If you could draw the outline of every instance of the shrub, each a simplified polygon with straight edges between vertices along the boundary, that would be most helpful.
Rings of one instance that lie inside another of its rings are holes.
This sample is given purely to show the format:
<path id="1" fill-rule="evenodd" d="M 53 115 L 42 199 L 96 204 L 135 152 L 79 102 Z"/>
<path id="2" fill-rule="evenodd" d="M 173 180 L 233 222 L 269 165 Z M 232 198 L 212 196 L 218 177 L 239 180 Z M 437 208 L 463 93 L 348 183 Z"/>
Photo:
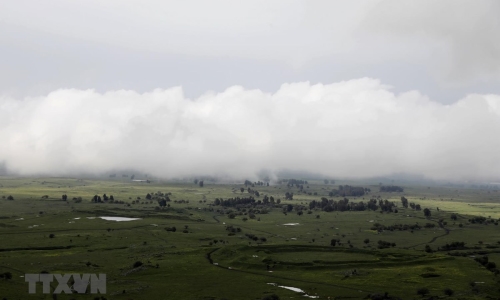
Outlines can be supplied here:
<path id="1" fill-rule="evenodd" d="M 447 287 L 444 291 L 444 294 L 448 296 L 452 296 L 454 293 L 454 291 L 452 289 L 448 288 Z"/>
<path id="2" fill-rule="evenodd" d="M 136 261 L 133 265 L 133 268 L 137 268 L 143 265 L 144 264 L 140 261 Z"/>

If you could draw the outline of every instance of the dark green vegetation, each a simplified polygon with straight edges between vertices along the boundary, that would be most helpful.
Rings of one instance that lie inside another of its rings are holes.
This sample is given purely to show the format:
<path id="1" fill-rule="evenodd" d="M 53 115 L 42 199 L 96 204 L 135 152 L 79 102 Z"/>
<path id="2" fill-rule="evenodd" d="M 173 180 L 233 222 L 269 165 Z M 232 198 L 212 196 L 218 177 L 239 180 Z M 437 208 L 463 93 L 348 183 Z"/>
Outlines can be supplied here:
<path id="1" fill-rule="evenodd" d="M 500 263 L 499 192 L 492 188 L 445 186 L 422 187 L 401 185 L 402 192 L 393 185 L 386 186 L 375 183 L 301 180 L 282 180 L 276 184 L 264 182 L 242 182 L 238 184 L 214 184 L 208 179 L 184 182 L 133 182 L 127 177 L 112 176 L 107 180 L 87 180 L 67 178 L 0 178 L 0 299 L 53 299 L 53 295 L 43 295 L 39 284 L 37 295 L 28 295 L 28 286 L 22 277 L 25 273 L 106 273 L 108 278 L 107 295 L 58 295 L 56 299 L 93 299 L 98 296 L 110 299 L 308 299 L 303 295 L 279 286 L 295 287 L 321 299 L 436 299 L 496 299 L 500 297 L 498 267 Z M 102 220 L 101 216 L 133 217 L 141 220 L 122 222 Z"/>

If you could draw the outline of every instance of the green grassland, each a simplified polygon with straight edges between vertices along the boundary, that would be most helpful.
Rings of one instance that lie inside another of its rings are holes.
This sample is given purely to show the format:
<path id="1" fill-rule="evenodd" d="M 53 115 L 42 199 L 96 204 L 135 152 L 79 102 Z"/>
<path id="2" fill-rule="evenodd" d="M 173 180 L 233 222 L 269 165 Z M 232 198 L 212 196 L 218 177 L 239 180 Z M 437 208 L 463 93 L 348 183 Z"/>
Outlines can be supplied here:
<path id="1" fill-rule="evenodd" d="M 287 204 L 308 206 L 310 201 L 326 197 L 331 189 L 344 182 L 327 185 L 320 181 L 309 181 L 306 194 L 284 184 L 254 187 L 260 192 L 259 200 L 266 194 L 282 201 L 251 219 L 246 212 L 232 208 L 235 219 L 213 204 L 215 199 L 248 196 L 247 191 L 241 192 L 242 183 L 226 184 L 205 182 L 204 188 L 189 182 L 132 182 L 126 178 L 99 180 L 72 178 L 22 178 L 0 177 L 0 273 L 11 272 L 12 279 L 0 279 L 0 299 L 94 299 L 102 296 L 108 299 L 261 299 L 267 295 L 276 294 L 281 299 L 308 299 L 304 295 L 278 286 L 296 287 L 320 299 L 369 299 L 367 295 L 386 294 L 394 299 L 424 299 L 416 293 L 418 288 L 427 288 L 434 299 L 500 299 L 500 277 L 474 259 L 485 255 L 500 267 L 500 227 L 494 223 L 500 218 L 500 191 L 461 187 L 404 185 L 405 191 L 401 193 L 378 193 L 378 183 L 347 183 L 370 188 L 371 192 L 361 197 L 348 197 L 351 203 L 377 197 L 395 202 L 399 212 L 361 211 L 327 212 L 315 209 L 299 215 L 294 211 L 283 214 L 282 206 Z M 37 294 L 28 294 L 28 286 L 23 277 L 25 273 L 107 273 L 107 295 L 75 294 L 46 295 L 41 293 L 41 284 L 37 288 Z M 170 193 L 169 207 L 160 209 L 157 202 L 144 199 L 147 193 Z M 371 227 L 378 223 L 387 226 L 398 224 L 421 225 L 419 230 L 375 230 Z M 431 210 L 431 217 L 425 217 L 423 212 L 401 207 L 400 197 L 404 195 L 408 200 Z M 105 194 L 114 196 L 115 203 L 91 203 L 91 197 Z M 102 220 L 100 216 L 135 217 L 141 220 L 122 222 Z M 444 245 L 464 241 L 466 248 L 444 251 Z M 469 222 L 475 216 L 481 216 L 493 222 L 481 223 Z M 394 244 L 384 249 L 377 248 L 379 239 Z M 285 200 L 285 192 L 294 192 L 293 200 Z M 227 226 L 232 226 L 241 230 L 230 235 Z M 444 294 L 446 287 L 454 291 L 452 297 Z M 341 244 L 331 245 L 331 239 L 339 240 Z M 68 195 L 68 201 L 60 200 L 63 193 Z M 164 230 L 168 227 L 177 227 L 175 232 Z M 458 214 L 456 221 L 451 219 L 452 212 Z M 425 223 L 434 224 L 431 228 L 424 228 Z M 133 267 L 139 260 L 143 266 Z M 81 203 L 72 199 L 82 197 Z M 426 244 L 432 250 L 426 252 Z M 7 199 L 10 194 L 15 200 Z"/>

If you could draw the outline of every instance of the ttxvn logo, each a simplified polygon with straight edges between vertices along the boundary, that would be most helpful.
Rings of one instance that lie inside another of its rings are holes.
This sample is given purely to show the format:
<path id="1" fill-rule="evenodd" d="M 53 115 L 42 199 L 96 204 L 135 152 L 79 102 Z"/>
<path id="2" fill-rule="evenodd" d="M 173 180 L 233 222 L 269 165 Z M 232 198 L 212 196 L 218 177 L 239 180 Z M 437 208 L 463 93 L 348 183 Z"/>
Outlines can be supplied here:
<path id="1" fill-rule="evenodd" d="M 37 282 L 41 282 L 42 284 L 44 294 L 49 294 L 51 290 L 51 283 L 55 280 L 57 281 L 57 285 L 54 289 L 53 294 L 59 294 L 63 292 L 69 294 L 75 292 L 82 294 L 86 292 L 90 282 L 90 293 L 95 294 L 99 293 L 104 295 L 106 292 L 106 274 L 99 274 L 99 277 L 95 274 L 25 274 L 25 281 L 29 283 L 29 293 L 32 294 L 36 293 Z M 71 286 L 67 284 L 72 276 Z"/>

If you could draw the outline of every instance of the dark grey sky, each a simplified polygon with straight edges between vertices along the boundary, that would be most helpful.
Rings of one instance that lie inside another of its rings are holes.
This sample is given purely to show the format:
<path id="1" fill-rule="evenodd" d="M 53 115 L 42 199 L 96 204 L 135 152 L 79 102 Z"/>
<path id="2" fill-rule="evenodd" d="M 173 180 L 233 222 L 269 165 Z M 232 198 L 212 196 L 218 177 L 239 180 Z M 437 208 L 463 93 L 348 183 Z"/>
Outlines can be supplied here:
<path id="1" fill-rule="evenodd" d="M 435 178 L 500 178 L 500 141 L 500 132 L 500 2 L 485 0 L 399 1 L 395 0 L 355 1 L 284 0 L 138 1 L 65 1 L 61 0 L 37 1 L 0 1 L 0 138 L 7 145 L 0 150 L 0 159 L 9 169 L 20 173 L 98 171 L 122 167 L 144 168 L 164 177 L 203 172 L 244 176 L 265 169 L 294 168 L 337 176 L 373 176 L 401 172 L 421 174 Z M 230 169 L 233 164 L 245 160 L 240 169 Z M 136 147 L 138 139 L 150 147 Z M 297 147 L 301 142 L 311 147 Z"/>

